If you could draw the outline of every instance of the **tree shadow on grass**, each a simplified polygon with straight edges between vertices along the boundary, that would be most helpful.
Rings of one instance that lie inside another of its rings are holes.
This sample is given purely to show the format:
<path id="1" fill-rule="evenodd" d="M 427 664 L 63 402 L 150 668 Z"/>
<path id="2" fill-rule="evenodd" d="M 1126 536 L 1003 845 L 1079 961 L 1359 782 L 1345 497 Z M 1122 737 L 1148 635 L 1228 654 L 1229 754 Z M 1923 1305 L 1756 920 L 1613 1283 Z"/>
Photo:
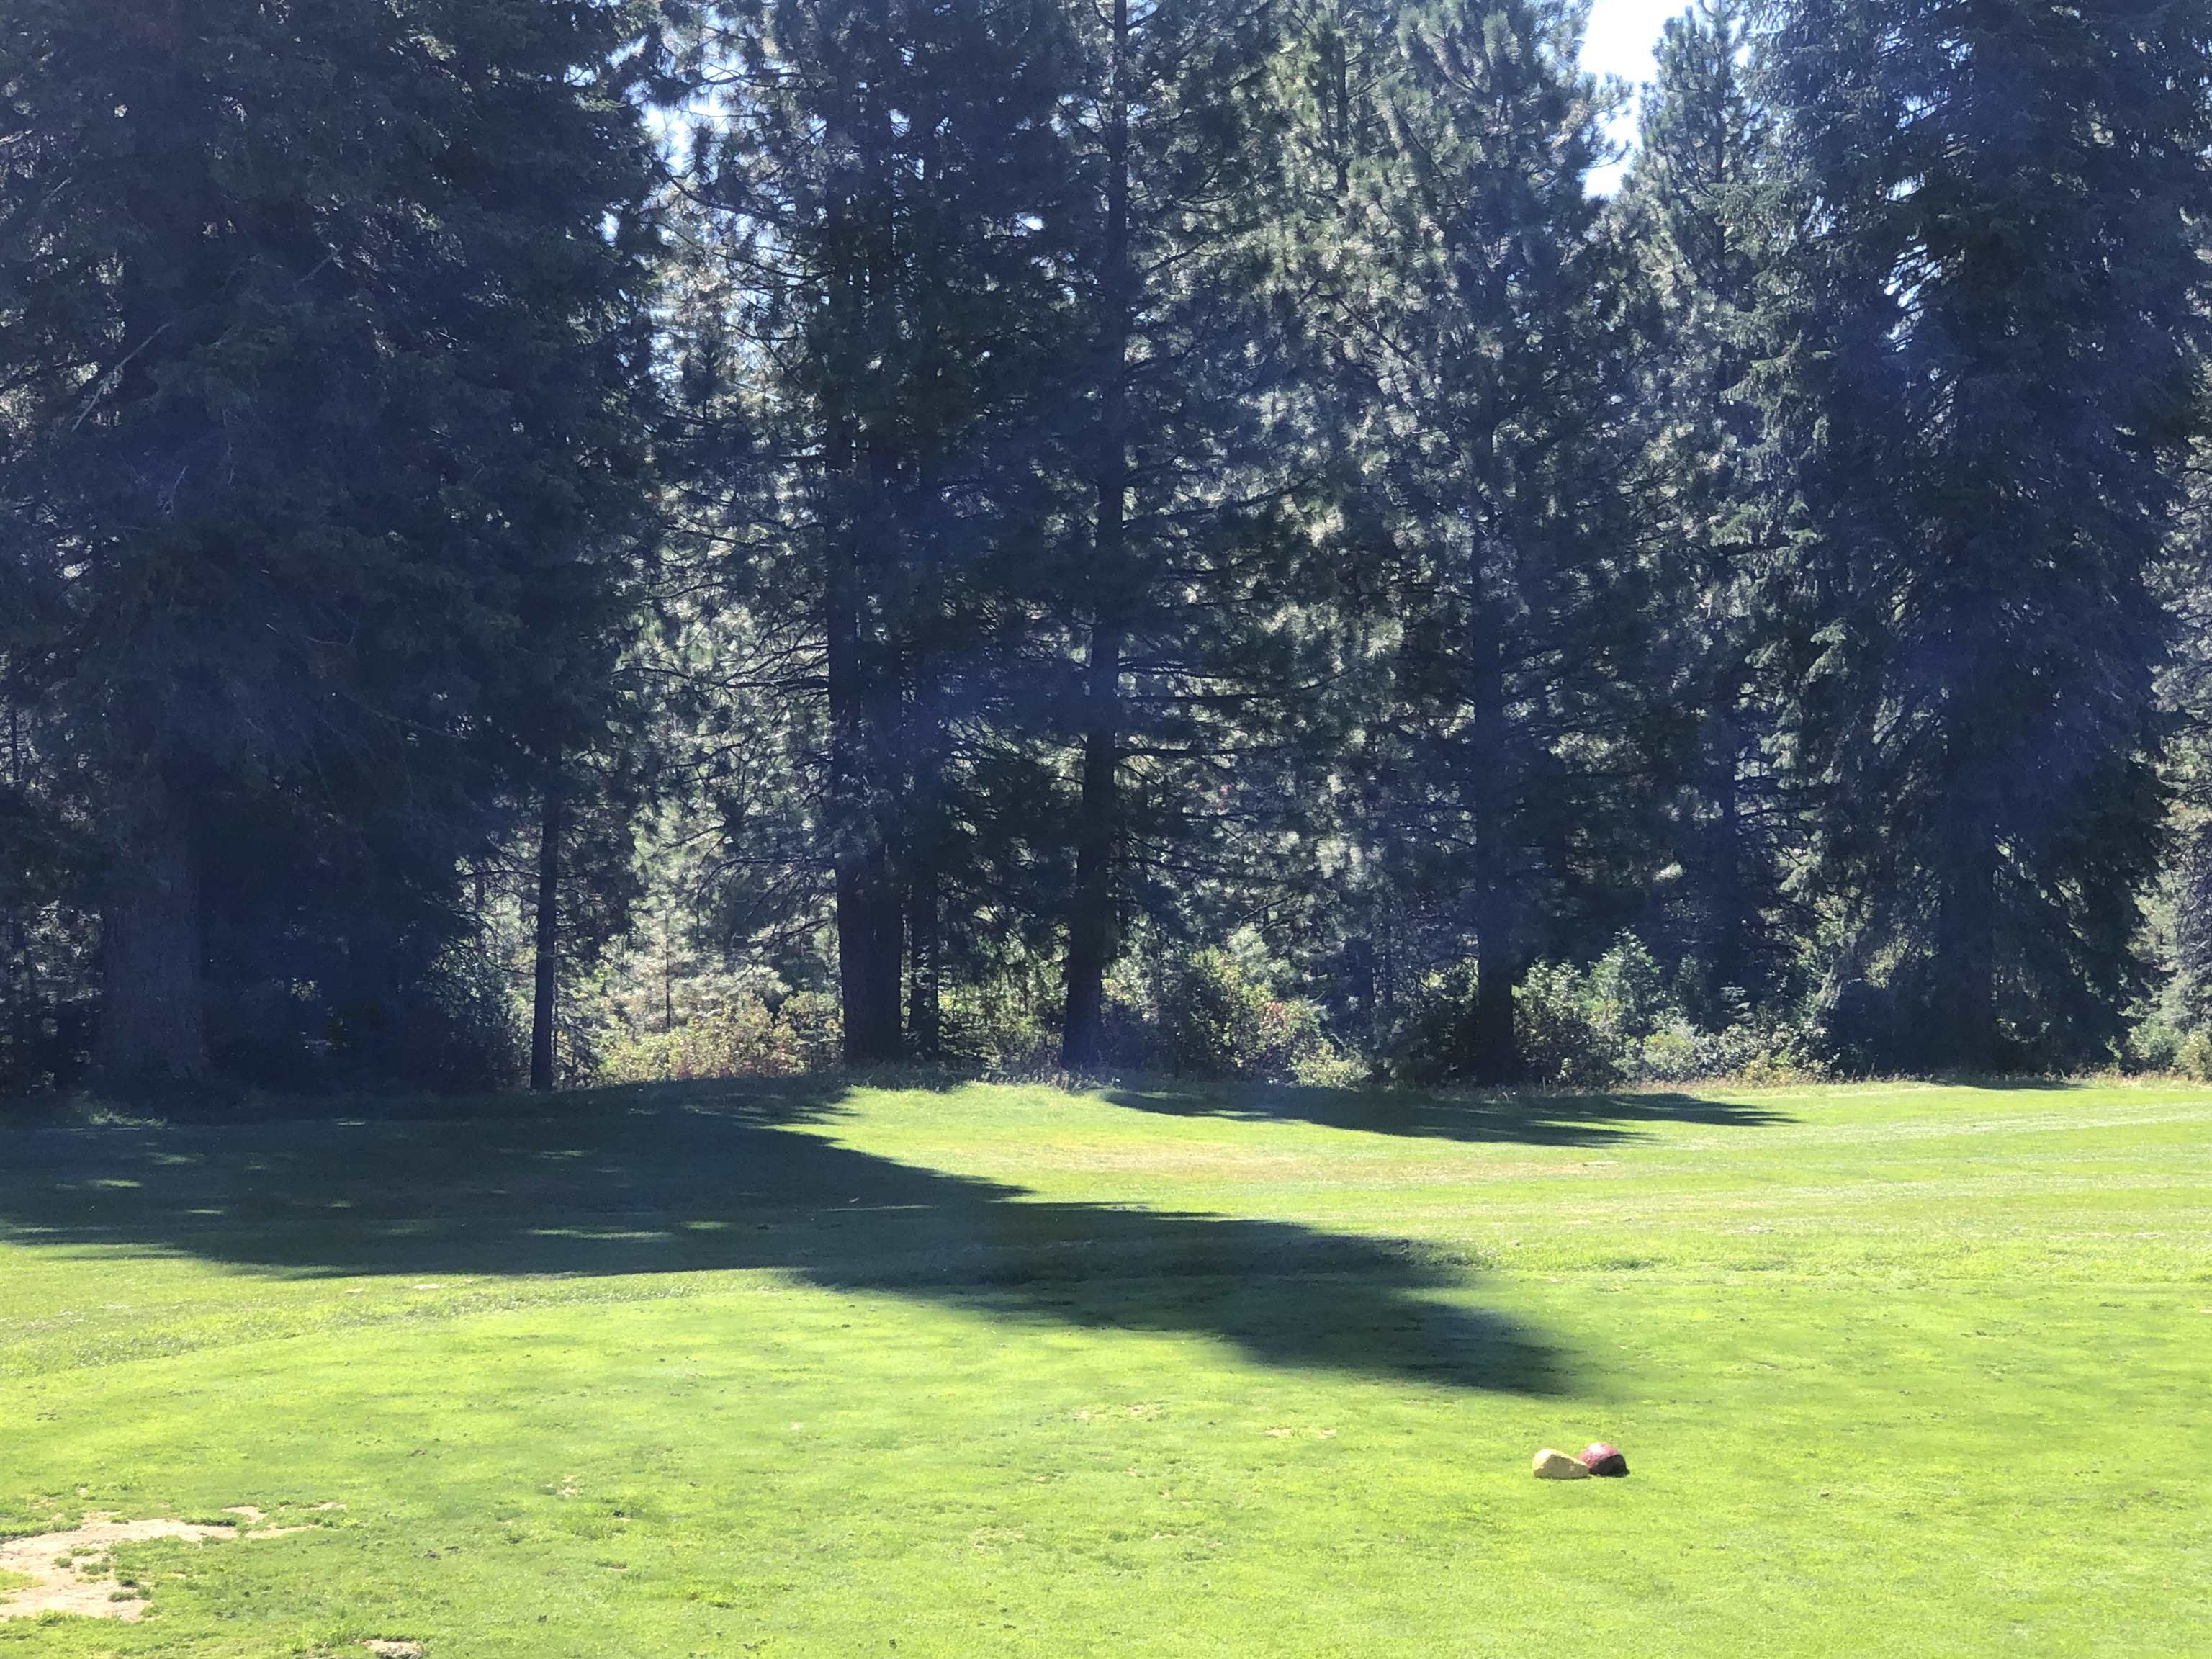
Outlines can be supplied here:
<path id="1" fill-rule="evenodd" d="M 51 1126 L 0 1134 L 0 1236 L 28 1244 L 178 1254 L 287 1274 L 613 1275 L 766 1267 L 829 1288 L 924 1297 L 1009 1322 L 1215 1335 L 1271 1366 L 1322 1368 L 1480 1389 L 1543 1395 L 1562 1387 L 1559 1358 L 1516 1322 L 1431 1294 L 1468 1288 L 1466 1267 L 1421 1247 L 1272 1222 L 1032 1199 L 1021 1188 L 908 1165 L 836 1145 L 807 1128 L 837 1118 L 845 1086 L 833 1079 L 782 1083 L 670 1085 L 428 1115 L 269 1118 L 246 1125 L 179 1121 L 94 1127 Z"/>
<path id="2" fill-rule="evenodd" d="M 1615 1146 L 1660 1124 L 1683 1123 L 1729 1127 L 1759 1127 L 1785 1125 L 1795 1120 L 1770 1108 L 1717 1101 L 1677 1092 L 1540 1095 L 1518 1092 L 1451 1096 L 1410 1091 L 1354 1091 L 1255 1085 L 1163 1085 L 1108 1088 L 1103 1097 L 1117 1106 L 1168 1115 L 1264 1121 L 1294 1120 L 1348 1131 L 1465 1142 L 1584 1147 Z"/>

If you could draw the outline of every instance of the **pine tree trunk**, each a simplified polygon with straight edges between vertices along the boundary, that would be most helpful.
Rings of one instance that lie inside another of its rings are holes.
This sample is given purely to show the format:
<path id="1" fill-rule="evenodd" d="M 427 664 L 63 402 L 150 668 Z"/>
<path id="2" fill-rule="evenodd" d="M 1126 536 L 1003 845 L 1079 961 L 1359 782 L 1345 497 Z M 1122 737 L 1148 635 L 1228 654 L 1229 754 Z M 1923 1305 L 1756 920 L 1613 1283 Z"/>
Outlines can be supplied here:
<path id="1" fill-rule="evenodd" d="M 831 810 L 841 1007 L 845 1060 L 856 1065 L 896 1060 L 901 1054 L 900 981 L 902 957 L 902 900 L 874 788 L 884 749 L 874 729 L 881 716 L 863 652 L 860 624 L 859 569 L 854 540 L 842 530 L 831 537 L 826 633 L 831 730 L 827 791 Z"/>
<path id="2" fill-rule="evenodd" d="M 861 860 L 854 910 L 856 934 L 853 943 L 854 978 L 846 981 L 858 1000 L 847 1030 L 845 1048 L 848 1062 L 860 1064 L 893 1062 L 904 1057 L 901 1003 L 902 972 L 904 963 L 904 909 L 890 848 L 879 843 Z M 841 952 L 846 948 L 841 914 Z"/>
<path id="3" fill-rule="evenodd" d="M 1954 778 L 1947 805 L 1936 946 L 1932 962 L 1934 1028 L 1928 1035 L 1929 1059 L 1936 1066 L 1973 1073 L 1993 1072 L 1999 1058 L 1996 999 L 1996 857 L 1993 837 L 1976 809 L 1977 792 L 1965 780 Z"/>
<path id="4" fill-rule="evenodd" d="M 1521 1071 L 1514 1012 L 1514 995 L 1519 971 L 1515 957 L 1510 926 L 1503 918 L 1503 907 L 1492 902 L 1485 906 L 1485 918 L 1477 923 L 1475 958 L 1478 988 L 1470 1036 L 1471 1080 L 1488 1086 L 1516 1081 Z"/>
<path id="5" fill-rule="evenodd" d="M 844 1057 L 849 1064 L 865 1064 L 897 1058 L 896 958 L 890 971 L 893 1010 L 887 1024 L 884 1011 L 881 914 L 887 895 L 887 862 L 868 783 L 872 744 L 867 739 L 867 700 L 860 658 L 857 567 L 851 542 L 840 534 L 832 536 L 826 636 L 831 733 L 827 792 L 831 808 L 840 992 Z"/>
<path id="6" fill-rule="evenodd" d="M 1515 868 L 1509 830 L 1514 777 L 1508 720 L 1502 624 L 1492 606 L 1476 600 L 1470 623 L 1468 658 L 1468 692 L 1476 866 L 1474 901 L 1477 990 L 1470 1038 L 1472 1080 L 1495 1085 L 1516 1080 L 1522 1071 L 1514 1013 L 1514 997 L 1522 974 L 1516 920 Z"/>
<path id="7" fill-rule="evenodd" d="M 559 900 L 565 794 L 556 763 L 550 770 L 542 796 L 536 915 L 530 1087 L 536 1091 L 550 1091 L 555 1087 L 556 1041 L 558 991 Z"/>
<path id="8" fill-rule="evenodd" d="M 946 775 L 950 743 L 942 697 L 923 684 L 909 666 L 902 675 L 903 688 L 902 738 L 908 831 L 902 850 L 905 880 L 906 1053 L 915 1060 L 933 1062 L 943 1058 L 942 939 L 944 860 L 947 842 Z"/>
<path id="9" fill-rule="evenodd" d="M 891 842 L 890 795 L 898 774 L 896 752 L 901 714 L 890 649 L 868 620 L 869 573 L 896 568 L 898 538 L 894 498 L 899 483 L 896 436 L 878 414 L 869 426 L 848 410 L 836 422 L 830 447 L 847 498 L 830 537 L 827 634 L 831 747 L 829 787 L 836 850 L 836 921 L 844 1059 L 859 1066 L 902 1058 L 901 981 L 904 960 L 904 892 Z M 898 250 L 895 244 L 896 184 L 891 175 L 891 111 L 883 104 L 872 77 L 861 93 L 854 140 L 860 151 L 860 189 L 850 204 L 858 252 L 841 276 L 848 374 L 856 388 L 881 366 L 870 367 L 894 336 Z M 877 50 L 890 50 L 890 15 L 882 0 L 872 0 L 866 12 Z"/>
<path id="10" fill-rule="evenodd" d="M 1711 892 L 1711 935 L 1707 945 L 1716 988 L 1748 990 L 1749 939 L 1740 775 L 1741 739 L 1733 678 L 1716 688 L 1706 742 L 1707 795 L 1715 809 L 1704 874 Z"/>
<path id="11" fill-rule="evenodd" d="M 673 971 L 672 918 L 668 911 L 664 909 L 662 921 L 663 1036 L 670 1034 L 673 1029 Z"/>
<path id="12" fill-rule="evenodd" d="M 139 785 L 131 811 L 131 828 L 108 879 L 101 912 L 102 1003 L 95 1060 L 99 1075 L 107 1085 L 125 1088 L 198 1080 L 207 1073 L 202 981 L 202 938 L 198 875 L 188 828 L 164 781 L 151 775 Z"/>
<path id="13" fill-rule="evenodd" d="M 1121 649 L 1118 634 L 1109 628 L 1094 632 L 1088 677 L 1089 729 L 1085 738 L 1074 889 L 1069 919 L 1061 1066 L 1069 1072 L 1090 1071 L 1103 1059 L 1103 980 L 1112 956 L 1114 927 L 1112 867 L 1119 831 L 1117 711 Z"/>
<path id="14" fill-rule="evenodd" d="M 1101 410 L 1092 574 L 1091 637 L 1085 680 L 1081 794 L 1077 830 L 1077 869 L 1068 920 L 1061 1064 L 1069 1072 L 1090 1071 L 1103 1059 L 1103 980 L 1115 951 L 1113 869 L 1120 840 L 1121 686 L 1129 577 L 1127 519 L 1129 479 L 1126 390 L 1133 300 L 1129 246 L 1131 197 L 1127 84 L 1130 43 L 1127 0 L 1114 0 L 1110 105 L 1107 136 L 1107 214 L 1102 255 L 1103 319 L 1097 355 Z"/>
<path id="15" fill-rule="evenodd" d="M 27 892 L 18 895 L 9 911 L 9 1061 L 0 1068 L 0 1091 L 12 1087 L 27 1093 L 35 1083 L 32 1074 L 37 989 L 29 951 L 27 921 Z M 26 781 L 21 708 L 11 696 L 9 700 L 9 775 L 11 786 L 20 793 Z"/>
<path id="16" fill-rule="evenodd" d="M 1345 21 L 1340 12 L 1331 33 L 1329 56 L 1329 97 L 1334 119 L 1334 196 L 1340 206 L 1349 198 L 1351 159 L 1352 151 L 1352 109 L 1349 80 L 1349 37 Z"/>

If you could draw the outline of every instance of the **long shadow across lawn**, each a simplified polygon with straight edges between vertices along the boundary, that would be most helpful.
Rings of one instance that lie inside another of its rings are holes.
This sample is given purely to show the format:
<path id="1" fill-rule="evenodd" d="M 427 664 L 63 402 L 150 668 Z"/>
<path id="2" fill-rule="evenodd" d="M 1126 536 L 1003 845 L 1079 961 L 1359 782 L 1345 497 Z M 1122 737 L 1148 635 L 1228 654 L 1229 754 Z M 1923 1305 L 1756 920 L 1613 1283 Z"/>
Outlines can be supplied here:
<path id="1" fill-rule="evenodd" d="M 1535 1095 L 1448 1096 L 1407 1091 L 1364 1091 L 1254 1085 L 1198 1087 L 1165 1085 L 1109 1089 L 1104 1097 L 1118 1106 L 1168 1115 L 1213 1117 L 1257 1121 L 1298 1120 L 1333 1128 L 1473 1143 L 1494 1142 L 1571 1147 L 1601 1147 L 1632 1139 L 1652 1125 L 1679 1123 L 1738 1127 L 1774 1127 L 1793 1121 L 1786 1115 L 1760 1107 L 1727 1103 L 1676 1092 Z"/>
<path id="2" fill-rule="evenodd" d="M 1467 1287 L 1467 1270 L 1416 1247 L 1279 1223 L 1030 1199 L 1022 1188 L 901 1164 L 836 1145 L 805 1128 L 836 1118 L 844 1085 L 823 1079 L 776 1085 L 671 1085 L 536 1103 L 493 1102 L 463 1115 L 320 1118 L 0 1130 L 0 1235 L 24 1243 L 173 1253 L 294 1274 L 614 1275 L 741 1268 L 778 1268 L 823 1286 L 927 1297 L 1015 1322 L 1214 1334 L 1267 1364 L 1415 1378 L 1467 1389 L 1548 1394 L 1563 1386 L 1560 1358 L 1537 1335 L 1510 1319 L 1424 1294 Z"/>

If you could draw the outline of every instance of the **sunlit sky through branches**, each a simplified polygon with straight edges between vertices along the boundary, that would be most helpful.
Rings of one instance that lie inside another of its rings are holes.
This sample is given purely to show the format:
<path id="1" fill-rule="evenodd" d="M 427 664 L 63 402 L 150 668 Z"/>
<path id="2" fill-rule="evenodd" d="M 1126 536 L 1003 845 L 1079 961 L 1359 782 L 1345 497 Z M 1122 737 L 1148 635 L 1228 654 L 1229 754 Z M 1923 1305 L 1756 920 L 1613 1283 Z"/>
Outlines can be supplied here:
<path id="1" fill-rule="evenodd" d="M 1686 9 L 1686 0 L 1595 0 L 1583 62 L 1592 73 L 1618 76 L 1633 86 L 1641 86 L 1653 72 L 1653 52 L 1667 20 Z M 1617 185 L 1621 168 L 1615 167 L 1593 175 L 1592 188 L 1608 192 Z M 1633 110 L 1625 112 L 1613 134 L 1624 145 L 1634 137 Z"/>
<path id="2" fill-rule="evenodd" d="M 1686 9 L 1689 0 L 1594 0 L 1583 58 L 1584 66 L 1595 74 L 1617 76 L 1633 87 L 1640 87 L 1653 73 L 1653 52 L 1666 21 Z M 651 118 L 653 125 L 667 141 L 676 138 L 687 118 L 655 109 Z M 1592 190 L 1608 194 L 1615 188 L 1625 168 L 1625 164 L 1599 170 L 1591 179 Z M 1615 124 L 1613 136 L 1625 149 L 1635 135 L 1634 109 L 1632 103 Z M 712 119 L 709 109 L 703 104 L 690 112 L 691 118 Z"/>

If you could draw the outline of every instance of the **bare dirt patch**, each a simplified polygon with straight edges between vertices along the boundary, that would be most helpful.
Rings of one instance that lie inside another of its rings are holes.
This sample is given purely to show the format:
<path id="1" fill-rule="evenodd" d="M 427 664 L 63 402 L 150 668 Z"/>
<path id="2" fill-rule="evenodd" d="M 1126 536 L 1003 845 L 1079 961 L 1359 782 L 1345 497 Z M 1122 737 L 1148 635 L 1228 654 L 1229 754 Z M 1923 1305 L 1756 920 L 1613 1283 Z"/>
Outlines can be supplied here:
<path id="1" fill-rule="evenodd" d="M 422 1659 L 426 1650 L 422 1643 L 410 1640 L 377 1639 L 362 1644 L 378 1659 Z"/>
<path id="2" fill-rule="evenodd" d="M 204 1524 L 161 1519 L 126 1521 L 99 1513 L 75 1528 L 0 1540 L 0 1583 L 12 1577 L 31 1582 L 12 1590 L 0 1589 L 0 1620 L 36 1617 L 49 1612 L 134 1621 L 144 1617 L 148 1606 L 143 1589 L 117 1583 L 108 1553 L 116 1545 L 171 1539 L 201 1541 L 276 1536 L 301 1528 L 278 1528 L 242 1532 L 264 1520 L 263 1512 L 250 1504 L 225 1511 L 240 1516 L 240 1523 Z"/>

